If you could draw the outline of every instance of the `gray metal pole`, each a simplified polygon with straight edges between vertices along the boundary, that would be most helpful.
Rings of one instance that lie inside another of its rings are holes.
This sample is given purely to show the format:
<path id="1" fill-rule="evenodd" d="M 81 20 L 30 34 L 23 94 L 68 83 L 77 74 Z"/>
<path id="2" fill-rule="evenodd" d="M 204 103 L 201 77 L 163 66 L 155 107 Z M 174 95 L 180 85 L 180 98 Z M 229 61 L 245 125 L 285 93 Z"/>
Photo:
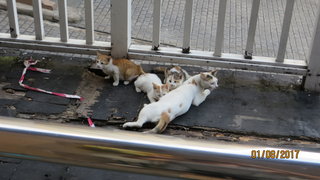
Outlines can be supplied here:
<path id="1" fill-rule="evenodd" d="M 185 139 L 160 135 L 146 134 L 127 131 L 85 127 L 81 126 L 44 123 L 40 121 L 31 121 L 14 118 L 0 117 L 0 156 L 4 156 L 77 165 L 98 168 L 149 174 L 184 178 L 203 179 L 215 177 L 226 178 L 246 178 L 256 179 L 260 178 L 277 179 L 283 178 L 290 179 L 302 178 L 305 179 L 320 179 L 320 152 L 314 152 L 301 150 L 297 160 L 295 157 L 284 160 L 279 157 L 276 159 L 255 159 L 251 158 L 251 154 L 252 150 L 269 151 L 276 148 L 253 145 L 246 145 L 234 143 L 225 143 L 214 141 L 205 141 Z"/>

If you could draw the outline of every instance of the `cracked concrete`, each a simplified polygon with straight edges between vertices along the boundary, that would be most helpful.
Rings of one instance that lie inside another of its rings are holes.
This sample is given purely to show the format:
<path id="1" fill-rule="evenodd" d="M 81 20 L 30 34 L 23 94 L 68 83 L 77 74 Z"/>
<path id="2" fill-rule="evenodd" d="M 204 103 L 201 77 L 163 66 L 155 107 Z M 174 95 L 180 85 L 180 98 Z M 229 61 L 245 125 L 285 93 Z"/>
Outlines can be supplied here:
<path id="1" fill-rule="evenodd" d="M 189 112 L 170 123 L 164 134 L 174 136 L 190 138 L 260 144 L 296 148 L 319 148 L 320 136 L 318 130 L 320 126 L 318 119 L 319 115 L 320 94 L 305 92 L 300 90 L 301 77 L 253 72 L 226 70 L 220 69 L 218 75 L 220 87 L 211 94 L 205 102 L 198 107 L 191 107 Z M 3 52 L 9 56 L 19 56 L 19 58 L 14 58 L 0 67 L 0 114 L 10 116 L 66 123 L 87 125 L 84 116 L 90 115 L 98 128 L 120 128 L 124 122 L 134 120 L 141 107 L 147 100 L 145 95 L 136 93 L 132 84 L 128 86 L 113 87 L 110 81 L 105 80 L 96 73 L 89 72 L 88 68 L 93 59 L 48 54 L 9 49 L 0 49 Z M 20 179 L 24 174 L 35 171 L 29 176 L 33 179 L 80 179 L 81 170 L 72 172 L 70 166 L 49 164 L 45 169 L 31 162 L 24 162 L 20 165 L 1 159 L 0 164 L 2 166 L 0 176 L 6 179 Z M 43 76 L 35 73 L 29 73 L 26 82 L 31 85 L 71 93 L 76 93 L 86 98 L 83 102 L 75 100 L 63 100 L 59 97 L 33 92 L 23 89 L 17 85 L 23 66 L 21 60 L 32 56 L 43 60 L 36 67 L 53 69 L 52 74 Z M 102 178 L 105 171 L 98 171 L 91 169 L 81 169 L 90 172 L 92 177 Z M 206 71 L 210 68 L 183 67 L 192 74 L 202 71 Z M 160 64 L 146 64 L 142 62 L 142 66 L 148 72 Z M 133 177 L 133 179 L 140 177 L 126 174 L 118 174 L 114 176 L 125 178 Z M 144 130 L 151 128 L 151 124 L 144 126 Z M 56 111 L 56 106 L 62 107 Z M 0 58 L 0 63 L 4 62 Z"/>

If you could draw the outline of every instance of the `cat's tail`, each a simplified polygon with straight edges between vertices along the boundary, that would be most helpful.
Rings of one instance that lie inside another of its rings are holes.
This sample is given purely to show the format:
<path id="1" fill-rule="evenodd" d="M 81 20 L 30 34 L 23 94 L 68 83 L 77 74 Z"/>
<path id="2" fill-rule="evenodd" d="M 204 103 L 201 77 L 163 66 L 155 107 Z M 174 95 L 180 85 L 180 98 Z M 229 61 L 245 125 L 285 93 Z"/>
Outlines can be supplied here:
<path id="1" fill-rule="evenodd" d="M 161 115 L 160 119 L 157 125 L 151 130 L 144 132 L 147 133 L 162 133 L 166 128 L 170 121 L 170 116 L 168 112 L 163 112 Z"/>

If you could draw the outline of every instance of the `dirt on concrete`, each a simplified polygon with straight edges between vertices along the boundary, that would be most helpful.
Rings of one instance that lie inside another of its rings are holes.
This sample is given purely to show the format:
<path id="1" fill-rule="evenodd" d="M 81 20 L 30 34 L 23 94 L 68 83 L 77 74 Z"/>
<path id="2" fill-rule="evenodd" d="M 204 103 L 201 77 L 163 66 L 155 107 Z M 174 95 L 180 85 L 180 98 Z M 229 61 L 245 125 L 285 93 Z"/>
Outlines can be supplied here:
<path id="1" fill-rule="evenodd" d="M 221 69 L 218 75 L 220 88 L 213 92 L 205 103 L 199 107 L 194 107 L 185 115 L 172 122 L 164 133 L 166 135 L 197 139 L 204 139 L 215 141 L 229 141 L 242 143 L 268 145 L 286 147 L 319 148 L 320 140 L 311 128 L 316 128 L 318 124 L 309 124 L 307 120 L 303 123 L 300 119 L 296 119 L 300 113 L 293 116 L 287 115 L 288 119 L 279 119 L 269 120 L 262 116 L 278 109 L 283 110 L 293 108 L 300 103 L 308 103 L 305 110 L 317 117 L 317 111 L 313 110 L 319 103 L 319 95 L 306 92 L 299 90 L 301 77 L 253 72 L 225 70 Z M 0 63 L 4 64 L 0 68 L 1 79 L 0 84 L 0 113 L 4 115 L 28 119 L 61 123 L 82 124 L 87 127 L 86 117 L 93 117 L 94 124 L 99 128 L 113 128 L 122 129 L 122 123 L 134 120 L 146 99 L 145 94 L 137 94 L 132 86 L 113 88 L 110 82 L 104 79 L 102 72 L 89 70 L 91 59 L 50 56 L 44 54 L 32 55 L 43 60 L 36 66 L 55 70 L 48 76 L 30 73 L 26 78 L 28 84 L 38 87 L 43 87 L 53 90 L 77 94 L 84 98 L 84 101 L 64 99 L 36 92 L 31 92 L 20 87 L 17 83 L 23 69 L 22 60 L 27 58 L 31 54 L 21 54 L 17 56 L 10 56 L 0 59 Z M 208 69 L 185 67 L 189 72 L 194 73 Z M 139 100 L 132 106 L 123 103 L 128 101 L 129 95 L 132 100 Z M 135 131 L 144 131 L 154 126 L 152 124 L 148 124 L 141 129 Z M 148 71 L 157 65 L 142 64 Z M 123 93 L 127 96 L 117 100 L 117 93 Z M 199 112 L 215 113 L 200 117 Z M 259 129 L 266 129 L 273 127 L 274 131 L 259 131 Z M 127 110 L 120 106 L 133 107 Z M 234 111 L 236 116 L 230 116 Z M 288 101 L 283 106 L 283 101 Z M 284 112 L 279 112 L 281 117 Z M 112 104 L 117 101 L 118 105 Z M 94 115 L 101 113 L 98 117 Z M 25 106 L 29 107 L 23 110 Z"/>

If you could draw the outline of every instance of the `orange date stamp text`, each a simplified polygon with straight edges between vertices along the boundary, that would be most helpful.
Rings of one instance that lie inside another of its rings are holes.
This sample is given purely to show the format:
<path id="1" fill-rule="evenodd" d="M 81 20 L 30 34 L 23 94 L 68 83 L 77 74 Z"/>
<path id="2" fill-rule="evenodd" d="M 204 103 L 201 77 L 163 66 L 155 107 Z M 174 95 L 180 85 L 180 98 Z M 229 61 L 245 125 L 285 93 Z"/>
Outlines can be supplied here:
<path id="1" fill-rule="evenodd" d="M 299 157 L 300 150 L 251 150 L 251 158 L 254 159 L 298 159 Z"/>

